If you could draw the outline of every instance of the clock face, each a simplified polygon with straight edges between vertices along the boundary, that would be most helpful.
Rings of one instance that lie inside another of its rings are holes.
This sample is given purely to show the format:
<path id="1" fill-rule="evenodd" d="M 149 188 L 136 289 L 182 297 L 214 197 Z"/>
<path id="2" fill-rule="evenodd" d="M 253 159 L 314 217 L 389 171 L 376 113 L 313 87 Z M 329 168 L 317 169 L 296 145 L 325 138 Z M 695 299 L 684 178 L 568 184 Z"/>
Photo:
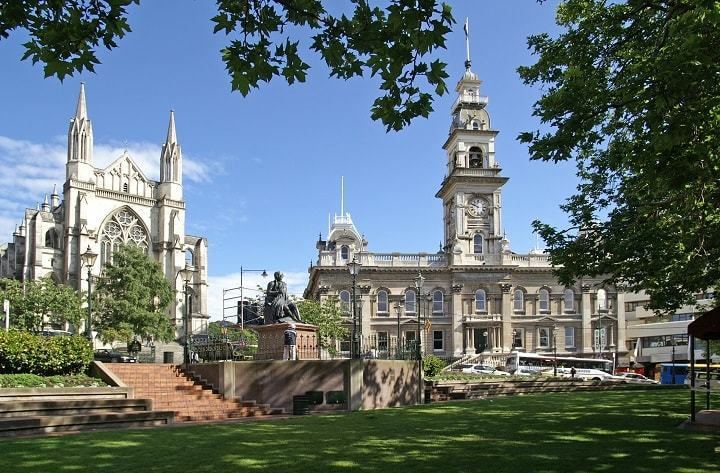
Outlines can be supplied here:
<path id="1" fill-rule="evenodd" d="M 469 205 L 468 210 L 471 214 L 477 215 L 481 215 L 485 212 L 487 208 L 487 204 L 483 199 L 479 198 L 475 198 L 470 201 Z"/>

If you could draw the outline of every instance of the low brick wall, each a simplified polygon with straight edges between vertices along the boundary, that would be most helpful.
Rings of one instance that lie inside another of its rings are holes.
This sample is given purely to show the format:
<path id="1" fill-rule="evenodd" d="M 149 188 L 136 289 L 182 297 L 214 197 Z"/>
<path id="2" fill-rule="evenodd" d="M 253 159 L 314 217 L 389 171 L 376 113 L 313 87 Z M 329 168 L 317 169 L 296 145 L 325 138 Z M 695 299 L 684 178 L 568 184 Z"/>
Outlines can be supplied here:
<path id="1" fill-rule="evenodd" d="M 479 399 L 497 396 L 557 392 L 592 391 L 627 390 L 632 389 L 673 389 L 684 388 L 681 386 L 644 385 L 640 384 L 627 384 L 612 382 L 584 381 L 560 381 L 544 380 L 525 381 L 519 380 L 497 381 L 493 380 L 475 381 L 456 381 L 425 381 L 425 397 L 426 403 L 463 399 Z"/>

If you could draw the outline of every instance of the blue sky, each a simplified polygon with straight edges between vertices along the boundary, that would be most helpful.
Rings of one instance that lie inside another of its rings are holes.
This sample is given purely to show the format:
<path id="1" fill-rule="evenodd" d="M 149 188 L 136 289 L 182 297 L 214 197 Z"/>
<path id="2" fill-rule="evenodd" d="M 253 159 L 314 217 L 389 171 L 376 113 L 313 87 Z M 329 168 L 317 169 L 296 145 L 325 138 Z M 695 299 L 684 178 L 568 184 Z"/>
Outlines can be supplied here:
<path id="1" fill-rule="evenodd" d="M 21 34 L 0 42 L 1 85 L 0 100 L 0 164 L 4 169 L 0 199 L 0 241 L 8 240 L 25 207 L 34 207 L 53 186 L 63 182 L 67 125 L 75 107 L 80 81 L 85 82 L 96 147 L 96 165 L 107 164 L 126 148 L 148 171 L 149 177 L 157 180 L 160 144 L 164 141 L 170 108 L 176 111 L 177 133 L 186 159 L 185 196 L 187 203 L 187 232 L 209 238 L 211 313 L 217 318 L 223 288 L 238 286 L 240 267 L 285 271 L 293 291 L 302 292 L 310 262 L 316 259 L 315 243 L 319 233 L 326 235 L 328 214 L 340 212 L 340 176 L 345 176 L 345 206 L 368 241 L 370 251 L 435 252 L 442 238 L 441 203 L 435 196 L 446 168 L 443 147 L 450 121 L 449 108 L 455 98 L 454 87 L 462 73 L 465 51 L 462 24 L 466 16 L 470 18 L 472 67 L 482 80 L 493 128 L 500 130 L 495 153 L 509 181 L 503 189 L 503 222 L 514 252 L 528 252 L 536 243 L 529 224 L 534 218 L 561 225 L 566 221 L 557 206 L 575 189 L 574 166 L 529 162 L 527 147 L 516 142 L 517 133 L 537 127 L 530 108 L 541 91 L 524 86 L 516 73 L 517 66 L 533 62 L 525 42 L 529 34 L 554 31 L 554 0 L 540 5 L 534 0 L 450 0 L 457 25 L 448 38 L 448 48 L 437 55 L 448 64 L 450 94 L 439 98 L 429 119 L 418 119 L 404 131 L 387 133 L 381 123 L 371 121 L 369 109 L 377 93 L 377 81 L 369 77 L 344 81 L 328 78 L 328 70 L 309 52 L 312 67 L 306 83 L 290 86 L 278 79 L 245 97 L 232 92 L 219 51 L 229 39 L 212 33 L 214 2 L 154 0 L 131 9 L 132 32 L 112 52 L 103 52 L 95 74 L 84 74 L 64 80 L 44 79 L 41 67 L 21 60 Z M 258 275 L 246 275 L 246 287 L 253 284 Z"/>

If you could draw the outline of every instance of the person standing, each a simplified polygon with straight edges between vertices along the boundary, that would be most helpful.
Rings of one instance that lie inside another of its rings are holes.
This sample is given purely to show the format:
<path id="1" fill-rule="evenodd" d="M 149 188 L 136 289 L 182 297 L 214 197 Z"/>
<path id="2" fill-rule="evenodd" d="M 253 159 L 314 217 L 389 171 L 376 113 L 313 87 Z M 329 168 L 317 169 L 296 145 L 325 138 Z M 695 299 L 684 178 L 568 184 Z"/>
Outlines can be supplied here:
<path id="1" fill-rule="evenodd" d="M 284 332 L 284 360 L 297 360 L 297 352 L 296 341 L 297 339 L 296 326 L 294 323 L 290 323 L 287 328 Z"/>

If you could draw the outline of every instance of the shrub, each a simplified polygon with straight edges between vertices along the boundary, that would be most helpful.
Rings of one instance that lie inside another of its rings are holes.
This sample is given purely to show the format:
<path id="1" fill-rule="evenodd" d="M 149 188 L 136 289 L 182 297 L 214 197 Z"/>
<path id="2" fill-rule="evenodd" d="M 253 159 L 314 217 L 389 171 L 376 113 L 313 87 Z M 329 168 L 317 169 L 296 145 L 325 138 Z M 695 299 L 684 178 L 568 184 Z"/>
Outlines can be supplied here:
<path id="1" fill-rule="evenodd" d="M 436 356 L 432 355 L 428 355 L 423 358 L 423 367 L 425 376 L 435 376 L 445 367 L 447 363 L 442 359 Z"/>
<path id="2" fill-rule="evenodd" d="M 44 376 L 75 374 L 84 371 L 92 360 L 93 356 L 92 348 L 86 339 L 80 336 L 58 337 L 45 337 L 27 332 L 17 331 L 0 332 L 0 374 L 28 373 Z"/>
<path id="3" fill-rule="evenodd" d="M 44 377 L 32 374 L 6 374 L 0 376 L 0 388 L 26 388 L 65 387 L 99 387 L 108 385 L 100 379 L 91 377 L 83 374 L 77 375 L 64 376 L 56 375 L 57 376 Z"/>

